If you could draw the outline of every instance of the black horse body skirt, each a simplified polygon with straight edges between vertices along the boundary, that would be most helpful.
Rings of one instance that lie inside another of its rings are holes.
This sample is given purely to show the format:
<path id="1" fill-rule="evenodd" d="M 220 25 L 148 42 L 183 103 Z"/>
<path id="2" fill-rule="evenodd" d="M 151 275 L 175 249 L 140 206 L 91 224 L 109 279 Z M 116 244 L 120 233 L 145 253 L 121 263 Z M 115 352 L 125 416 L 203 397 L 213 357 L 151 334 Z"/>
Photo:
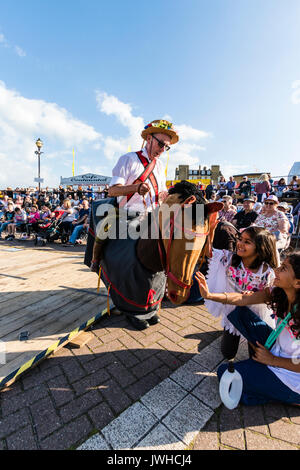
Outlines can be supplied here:
<path id="1" fill-rule="evenodd" d="M 136 254 L 136 247 L 138 240 L 128 239 L 107 240 L 105 244 L 104 253 L 101 263 L 102 270 L 101 274 L 101 278 L 109 291 L 112 300 L 114 304 L 119 310 L 127 315 L 131 315 L 137 318 L 146 320 L 151 318 L 158 310 L 165 293 L 166 277 L 163 271 L 153 273 L 146 269 L 140 262 Z M 99 204 L 110 201 L 108 199 L 93 202 L 91 211 L 90 228 L 85 256 L 85 264 L 89 267 L 91 262 L 94 239 L 92 232 L 101 218 L 96 217 L 96 211 Z"/>

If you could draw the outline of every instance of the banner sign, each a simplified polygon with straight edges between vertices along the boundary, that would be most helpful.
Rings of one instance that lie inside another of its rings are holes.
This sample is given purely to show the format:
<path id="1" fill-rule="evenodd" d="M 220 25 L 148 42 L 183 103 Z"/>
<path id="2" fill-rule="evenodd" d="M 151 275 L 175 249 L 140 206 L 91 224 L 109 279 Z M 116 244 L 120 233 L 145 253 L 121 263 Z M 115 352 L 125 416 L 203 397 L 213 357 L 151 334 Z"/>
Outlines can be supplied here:
<path id="1" fill-rule="evenodd" d="M 61 176 L 60 184 L 63 185 L 102 185 L 109 184 L 111 180 L 111 177 L 89 173 L 82 175 L 74 176 L 67 178 L 62 178 Z"/>

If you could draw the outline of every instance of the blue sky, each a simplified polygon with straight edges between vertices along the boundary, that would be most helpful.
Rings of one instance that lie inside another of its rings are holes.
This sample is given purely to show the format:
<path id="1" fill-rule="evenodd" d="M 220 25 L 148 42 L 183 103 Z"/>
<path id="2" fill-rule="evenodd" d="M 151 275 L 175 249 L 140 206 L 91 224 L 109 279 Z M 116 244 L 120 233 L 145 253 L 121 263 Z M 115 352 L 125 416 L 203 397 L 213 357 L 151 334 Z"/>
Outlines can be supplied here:
<path id="1" fill-rule="evenodd" d="M 118 157 L 129 149 L 138 150 L 141 144 L 140 133 L 142 126 L 155 118 L 169 117 L 180 132 L 181 140 L 170 152 L 167 176 L 172 180 L 176 165 L 187 163 L 192 166 L 218 164 L 225 175 L 255 171 L 271 171 L 273 175 L 286 175 L 294 161 L 300 161 L 300 4 L 299 0 L 181 0 L 166 1 L 118 0 L 111 2 L 100 0 L 13 0 L 0 3 L 0 165 L 0 187 L 11 185 L 32 185 L 37 172 L 34 141 L 40 136 L 44 143 L 41 167 L 42 176 L 49 186 L 58 185 L 60 176 L 72 176 L 72 149 L 75 149 L 75 174 L 91 172 L 109 175 Z"/>

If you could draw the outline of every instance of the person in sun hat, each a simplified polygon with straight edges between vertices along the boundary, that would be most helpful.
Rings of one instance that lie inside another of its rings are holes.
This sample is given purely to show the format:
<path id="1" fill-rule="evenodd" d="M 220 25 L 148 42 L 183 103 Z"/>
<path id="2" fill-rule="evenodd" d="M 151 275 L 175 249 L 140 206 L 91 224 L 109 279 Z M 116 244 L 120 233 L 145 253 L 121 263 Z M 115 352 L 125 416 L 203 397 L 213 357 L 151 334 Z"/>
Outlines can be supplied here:
<path id="1" fill-rule="evenodd" d="M 171 145 L 175 144 L 179 141 L 179 137 L 171 122 L 164 120 L 154 120 L 145 126 L 141 133 L 143 141 L 141 150 L 136 152 L 130 152 L 125 154 L 120 157 L 112 171 L 112 177 L 108 191 L 108 198 L 117 198 L 119 209 L 127 210 L 129 218 L 138 216 L 142 216 L 147 212 L 151 212 L 168 194 L 167 190 L 165 168 L 160 158 L 163 152 L 169 150 Z M 90 267 L 91 271 L 99 272 L 100 262 L 103 257 L 105 240 L 101 240 L 96 234 L 93 246 L 92 260 Z M 101 222 L 105 231 L 109 231 L 110 222 L 108 217 Z M 138 325 L 138 322 L 134 318 L 130 320 L 136 328 L 144 328 L 145 325 Z M 152 324 L 159 321 L 156 315 L 152 320 Z"/>
<path id="2" fill-rule="evenodd" d="M 141 133 L 143 140 L 142 150 L 138 152 L 130 152 L 121 156 L 112 171 L 112 178 L 108 193 L 108 197 L 118 197 L 118 204 L 122 202 L 124 208 L 138 213 L 142 213 L 146 210 L 151 211 L 154 205 L 158 203 L 161 193 L 167 192 L 165 169 L 163 164 L 159 157 L 173 145 L 177 143 L 179 139 L 178 135 L 171 122 L 164 120 L 154 120 L 145 126 Z M 139 179 L 144 172 L 146 166 L 150 164 L 153 161 L 152 178 L 148 177 L 145 181 Z M 125 198 L 124 197 L 128 199 L 124 205 Z"/>
<path id="3" fill-rule="evenodd" d="M 246 228 L 255 223 L 256 225 L 256 219 L 258 216 L 257 212 L 255 212 L 253 208 L 254 206 L 255 201 L 254 197 L 250 196 L 246 197 L 243 201 L 243 209 L 237 212 L 237 214 L 233 217 L 232 222 L 233 225 L 239 230 L 243 228 Z"/>
<path id="4" fill-rule="evenodd" d="M 276 236 L 276 246 L 278 250 L 284 249 L 286 247 L 287 243 L 289 228 L 289 223 L 288 219 L 284 213 L 278 210 L 278 206 L 279 202 L 276 195 L 269 195 L 264 201 L 264 207 L 263 211 L 258 216 L 255 222 L 255 225 L 266 228 L 267 229 Z"/>

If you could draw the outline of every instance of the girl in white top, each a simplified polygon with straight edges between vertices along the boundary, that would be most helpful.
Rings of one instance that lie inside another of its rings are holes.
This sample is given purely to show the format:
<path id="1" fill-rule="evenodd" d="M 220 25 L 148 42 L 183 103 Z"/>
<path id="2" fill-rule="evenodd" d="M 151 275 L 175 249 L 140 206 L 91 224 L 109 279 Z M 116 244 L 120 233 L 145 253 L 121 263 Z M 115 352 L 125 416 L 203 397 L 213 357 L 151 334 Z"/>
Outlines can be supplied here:
<path id="1" fill-rule="evenodd" d="M 280 267 L 276 268 L 273 288 L 266 288 L 258 292 L 234 293 L 210 293 L 205 278 L 199 271 L 196 276 L 201 294 L 204 298 L 217 302 L 238 306 L 229 316 L 229 320 L 243 333 L 250 343 L 253 353 L 252 358 L 239 362 L 235 366 L 242 376 L 243 382 L 243 390 L 241 402 L 247 405 L 253 405 L 279 401 L 300 406 L 300 252 L 294 252 L 283 261 Z M 270 342 L 270 333 L 274 334 L 271 328 L 263 322 L 252 312 L 253 305 L 266 303 L 274 312 L 277 327 L 282 323 L 283 329 L 277 331 L 277 335 Z M 218 373 L 219 379 L 224 371 L 224 365 L 219 368 Z"/>
<path id="2" fill-rule="evenodd" d="M 213 255 L 209 263 L 209 267 L 207 275 L 207 284 L 210 292 L 250 292 L 261 291 L 268 286 L 272 286 L 274 278 L 274 269 L 276 266 L 276 256 L 275 237 L 268 231 L 260 227 L 252 226 L 243 231 L 237 243 L 237 252 L 235 253 L 225 250 L 213 250 Z M 206 298 L 205 305 L 208 310 L 213 316 L 217 317 L 221 316 L 221 324 L 224 330 L 221 346 L 221 350 L 224 356 L 228 359 L 235 357 L 238 348 L 240 337 L 240 333 L 226 317 L 234 308 L 230 305 L 223 305 Z M 253 305 L 253 311 L 272 328 L 275 326 L 275 322 L 271 315 L 270 311 L 265 304 Z"/>

